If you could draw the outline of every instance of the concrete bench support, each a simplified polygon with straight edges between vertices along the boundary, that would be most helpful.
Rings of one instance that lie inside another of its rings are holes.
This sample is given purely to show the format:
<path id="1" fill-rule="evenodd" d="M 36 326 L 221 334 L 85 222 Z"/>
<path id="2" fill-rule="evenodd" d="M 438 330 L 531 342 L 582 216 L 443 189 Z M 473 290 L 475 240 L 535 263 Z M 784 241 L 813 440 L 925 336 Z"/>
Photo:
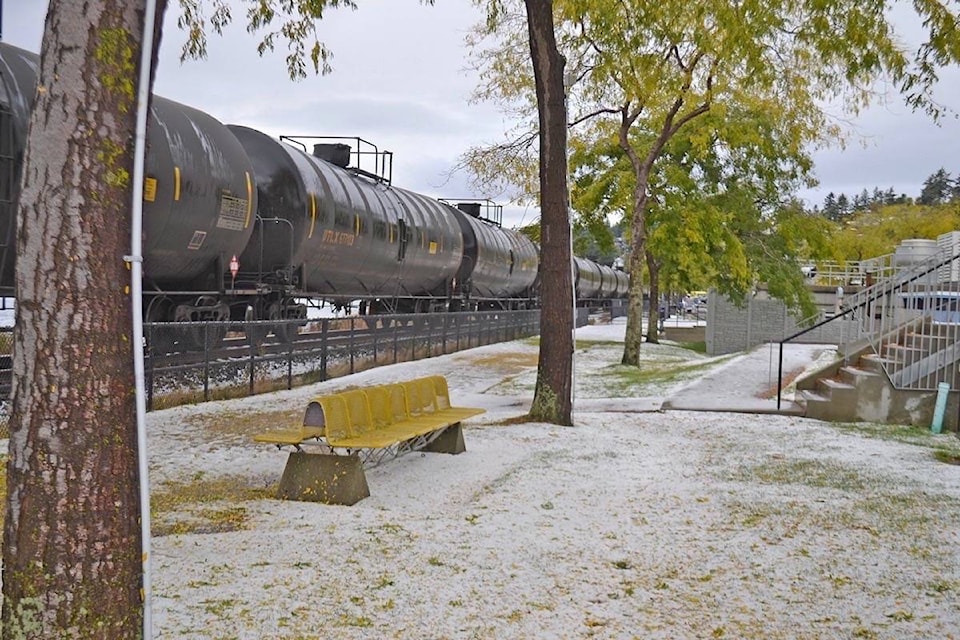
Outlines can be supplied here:
<path id="1" fill-rule="evenodd" d="M 280 499 L 316 502 L 328 504 L 352 505 L 370 495 L 369 489 L 360 460 L 356 455 L 343 456 L 309 453 L 302 451 L 297 451 L 290 454 L 281 479 L 278 494 Z"/>
<path id="2" fill-rule="evenodd" d="M 459 454 L 466 451 L 462 428 L 460 422 L 446 428 L 443 433 L 421 449 L 422 451 L 451 454 Z"/>

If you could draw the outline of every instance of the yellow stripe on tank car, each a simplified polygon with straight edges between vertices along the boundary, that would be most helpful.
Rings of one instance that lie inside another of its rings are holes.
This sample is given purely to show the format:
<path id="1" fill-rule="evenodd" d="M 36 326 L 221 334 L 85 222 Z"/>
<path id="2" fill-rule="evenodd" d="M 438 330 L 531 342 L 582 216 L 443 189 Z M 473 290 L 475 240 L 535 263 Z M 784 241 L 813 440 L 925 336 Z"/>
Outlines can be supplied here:
<path id="1" fill-rule="evenodd" d="M 245 222 L 244 227 L 245 229 L 249 227 L 250 222 L 252 214 L 252 181 L 249 172 L 245 172 L 247 188 L 247 209 Z"/>
<path id="2" fill-rule="evenodd" d="M 174 166 L 174 200 L 179 202 L 180 198 L 180 171 L 179 167 Z"/>
<path id="3" fill-rule="evenodd" d="M 308 238 L 312 238 L 314 232 L 316 219 L 316 201 L 315 194 L 311 193 L 310 195 L 311 209 L 311 223 L 308 235 Z"/>
<path id="4" fill-rule="evenodd" d="M 355 219 L 355 232 L 358 237 L 360 234 L 360 227 L 361 225 L 360 220 L 360 216 L 356 214 Z"/>

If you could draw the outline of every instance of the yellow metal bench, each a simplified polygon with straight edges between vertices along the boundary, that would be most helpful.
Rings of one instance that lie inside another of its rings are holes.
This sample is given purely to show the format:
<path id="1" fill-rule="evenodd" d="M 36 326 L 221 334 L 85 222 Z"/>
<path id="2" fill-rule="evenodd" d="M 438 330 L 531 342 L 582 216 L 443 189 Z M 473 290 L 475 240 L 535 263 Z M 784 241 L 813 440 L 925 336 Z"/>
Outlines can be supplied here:
<path id="1" fill-rule="evenodd" d="M 361 467 L 410 450 L 422 450 L 455 454 L 465 451 L 460 422 L 464 419 L 484 413 L 484 409 L 451 406 L 447 384 L 444 376 L 431 376 L 394 384 L 380 385 L 319 397 L 309 404 L 303 427 L 260 434 L 253 438 L 259 442 L 269 442 L 278 446 L 293 445 L 298 450 L 291 455 L 281 483 L 281 497 L 350 505 L 370 494 Z M 303 452 L 299 444 L 312 438 L 320 440 L 323 448 L 319 454 Z M 303 429 L 309 437 L 297 439 Z"/>

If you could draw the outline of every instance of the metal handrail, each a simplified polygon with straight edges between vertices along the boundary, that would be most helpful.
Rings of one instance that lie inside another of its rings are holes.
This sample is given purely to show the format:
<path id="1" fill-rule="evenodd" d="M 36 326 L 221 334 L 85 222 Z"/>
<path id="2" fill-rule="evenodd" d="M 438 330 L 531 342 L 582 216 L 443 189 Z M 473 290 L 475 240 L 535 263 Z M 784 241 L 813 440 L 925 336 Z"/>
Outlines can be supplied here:
<path id="1" fill-rule="evenodd" d="M 912 284 L 921 280 L 933 273 L 938 273 L 944 267 L 960 258 L 960 252 L 945 256 L 942 251 L 922 262 L 902 271 L 894 277 L 884 279 L 855 294 L 842 305 L 842 312 L 816 323 L 779 341 L 777 409 L 781 408 L 783 373 L 783 345 L 803 335 L 838 319 L 850 315 L 859 310 L 868 309 L 874 303 L 885 298 L 891 298 L 893 294 Z M 858 329 L 858 337 L 866 337 L 869 345 L 875 353 L 880 354 L 884 337 L 899 331 L 902 327 L 898 325 L 893 332 L 884 331 L 882 321 L 879 331 L 872 330 L 867 324 L 866 314 L 861 314 Z M 880 363 L 891 382 L 897 377 L 895 372 L 889 371 L 886 360 L 882 359 Z M 875 259 L 878 265 L 881 259 Z M 925 315 L 930 313 L 925 309 Z"/>

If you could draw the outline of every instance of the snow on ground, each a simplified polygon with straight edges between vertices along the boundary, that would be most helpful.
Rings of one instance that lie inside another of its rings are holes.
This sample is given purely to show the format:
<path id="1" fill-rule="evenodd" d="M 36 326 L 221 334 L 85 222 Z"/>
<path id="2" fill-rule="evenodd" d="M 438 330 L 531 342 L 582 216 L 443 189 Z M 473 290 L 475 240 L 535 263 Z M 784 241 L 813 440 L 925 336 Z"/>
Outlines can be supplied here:
<path id="1" fill-rule="evenodd" d="M 769 353 L 763 350 L 730 358 L 708 358 L 673 345 L 643 345 L 644 371 L 666 366 L 686 372 L 676 377 L 646 379 L 621 366 L 623 324 L 577 330 L 575 427 L 507 423 L 528 409 L 536 375 L 537 346 L 524 340 L 378 369 L 300 389 L 245 399 L 158 411 L 148 415 L 152 492 L 218 480 L 249 488 L 252 495 L 219 503 L 182 503 L 154 518 L 156 526 L 207 518 L 214 525 L 154 537 L 152 544 L 154 637 L 159 638 L 431 638 L 960 638 L 960 468 L 934 460 L 934 446 L 960 452 L 955 436 L 862 425 L 839 426 L 792 416 L 661 410 L 661 404 L 769 403 Z M 299 411 L 314 394 L 436 373 L 447 375 L 454 404 L 487 408 L 489 412 L 465 422 L 465 454 L 409 454 L 366 471 L 372 496 L 350 507 L 270 500 L 287 454 L 252 442 L 249 436 Z M 788 356 L 793 369 L 822 356 L 824 349 L 805 348 Z"/>

